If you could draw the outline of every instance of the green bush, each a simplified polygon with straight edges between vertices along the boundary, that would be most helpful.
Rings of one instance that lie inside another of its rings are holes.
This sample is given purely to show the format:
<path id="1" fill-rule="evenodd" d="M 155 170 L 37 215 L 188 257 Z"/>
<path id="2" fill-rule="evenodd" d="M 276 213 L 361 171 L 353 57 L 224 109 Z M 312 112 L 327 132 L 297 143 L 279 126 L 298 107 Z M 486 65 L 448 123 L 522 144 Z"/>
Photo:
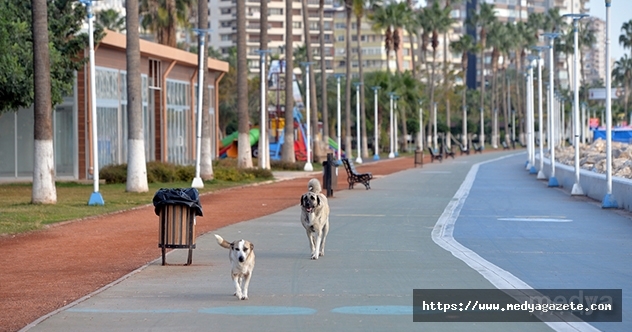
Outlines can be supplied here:
<path id="1" fill-rule="evenodd" d="M 299 171 L 304 169 L 305 163 L 306 162 L 296 162 L 292 163 L 279 160 L 271 160 L 270 165 L 272 169 L 278 170 Z"/>
<path id="2" fill-rule="evenodd" d="M 147 172 L 148 182 L 151 183 L 159 182 L 164 183 L 172 182 L 177 180 L 177 174 L 175 166 L 172 164 L 167 163 L 163 163 L 156 161 L 151 162 L 147 163 Z"/>
<path id="3" fill-rule="evenodd" d="M 146 164 L 148 183 L 166 183 L 178 181 L 191 181 L 195 176 L 195 166 L 191 165 L 176 165 L 153 161 Z M 256 168 L 244 169 L 239 169 L 231 162 L 226 162 L 222 163 L 215 163 L 213 170 L 214 178 L 218 180 L 237 182 L 258 179 L 270 179 L 274 177 L 271 171 Z M 103 167 L 100 171 L 100 178 L 105 180 L 107 184 L 120 183 L 126 183 L 127 177 L 127 164 L 121 164 L 119 165 L 110 165 Z"/>
<path id="4" fill-rule="evenodd" d="M 121 164 L 119 165 L 109 165 L 104 167 L 100 169 L 99 174 L 99 179 L 104 179 L 107 184 L 126 183 L 127 175 L 127 164 Z"/>
<path id="5" fill-rule="evenodd" d="M 255 178 L 254 175 L 243 172 L 236 168 L 217 167 L 214 171 L 214 179 L 218 180 L 235 182 L 247 180 Z"/>
<path id="6" fill-rule="evenodd" d="M 266 169 L 252 168 L 250 169 L 246 169 L 242 171 L 246 173 L 246 174 L 250 174 L 255 177 L 253 178 L 264 179 L 272 179 L 273 175 L 271 171 Z"/>
<path id="7" fill-rule="evenodd" d="M 192 180 L 195 176 L 195 166 L 191 165 L 186 166 L 178 165 L 176 167 L 176 174 L 177 178 L 181 181 L 188 181 Z"/>

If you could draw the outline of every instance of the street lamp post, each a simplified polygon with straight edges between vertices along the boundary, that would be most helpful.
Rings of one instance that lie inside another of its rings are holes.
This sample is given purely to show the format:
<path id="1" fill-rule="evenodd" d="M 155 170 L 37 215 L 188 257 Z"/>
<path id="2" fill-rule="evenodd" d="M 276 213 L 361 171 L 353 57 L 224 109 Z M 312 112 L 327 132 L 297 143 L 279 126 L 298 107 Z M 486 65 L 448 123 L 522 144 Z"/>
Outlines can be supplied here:
<path id="1" fill-rule="evenodd" d="M 390 104 L 390 119 L 389 126 L 390 124 L 389 135 L 390 151 L 388 156 L 389 160 L 395 157 L 393 150 L 393 134 L 394 136 L 393 129 L 393 109 L 394 99 L 396 96 L 396 94 L 392 92 L 390 94 L 389 92 Z"/>
<path id="2" fill-rule="evenodd" d="M 334 74 L 335 79 L 336 77 L 337 83 L 337 146 L 338 144 L 337 152 L 337 156 L 338 164 L 340 164 L 341 160 L 341 110 L 340 87 L 340 79 L 345 75 L 343 74 Z"/>
<path id="3" fill-rule="evenodd" d="M 542 51 L 548 49 L 548 46 L 539 46 L 533 48 L 538 51 L 538 107 L 539 141 L 539 169 L 537 175 L 537 179 L 545 179 L 546 177 L 544 173 L 544 151 L 543 147 L 544 143 L 543 130 L 543 105 L 542 82 L 542 64 L 543 60 L 540 55 Z"/>
<path id="4" fill-rule="evenodd" d="M 537 172 L 534 165 L 535 161 L 535 157 L 534 126 L 534 107 L 533 74 L 533 67 L 532 63 L 537 57 L 530 55 L 528 59 L 530 63 L 528 67 L 527 82 L 527 88 L 526 86 L 527 94 L 527 137 L 528 159 L 526 170 L 527 170 L 532 174 L 536 174 Z"/>
<path id="5" fill-rule="evenodd" d="M 104 205 L 104 201 L 99 189 L 99 175 L 98 152 L 97 116 L 96 105 L 96 80 L 95 67 L 94 34 L 94 30 L 93 26 L 94 16 L 92 5 L 93 0 L 80 0 L 80 2 L 86 6 L 86 11 L 88 22 L 89 46 L 90 92 L 91 119 L 92 141 L 93 185 L 93 192 L 89 198 L 88 205 Z"/>
<path id="6" fill-rule="evenodd" d="M 312 152 L 311 121 L 310 112 L 310 88 L 309 81 L 310 83 L 309 74 L 311 62 L 304 62 L 301 64 L 305 66 L 306 88 L 306 101 L 305 105 L 306 109 L 306 115 L 307 131 L 306 136 L 307 140 L 307 160 L 303 170 L 307 171 L 313 171 L 312 158 L 311 154 Z"/>
<path id="7" fill-rule="evenodd" d="M 610 15 L 611 0 L 605 0 L 606 12 L 606 90 L 606 184 L 607 182 L 606 194 L 602 201 L 602 208 L 617 208 L 618 205 L 612 194 L 612 129 L 611 98 L 611 82 L 610 53 L 610 21 L 609 23 Z"/>
<path id="8" fill-rule="evenodd" d="M 418 144 L 418 151 L 423 151 L 423 111 L 422 107 L 423 101 L 419 99 L 419 125 Z"/>
<path id="9" fill-rule="evenodd" d="M 399 142 L 398 137 L 398 125 L 397 127 L 398 115 L 397 111 L 398 105 L 398 100 L 400 97 L 396 95 L 394 98 L 394 106 L 395 110 L 394 117 L 393 125 L 394 131 L 394 140 L 393 138 L 394 144 L 394 154 L 396 157 L 399 156 L 398 151 L 399 146 L 398 145 Z"/>
<path id="10" fill-rule="evenodd" d="M 204 188 L 204 183 L 200 176 L 201 147 L 202 127 L 203 98 L 204 84 L 204 75 L 205 71 L 203 67 L 204 61 L 203 59 L 206 35 L 210 31 L 207 29 L 192 29 L 198 36 L 199 41 L 198 54 L 198 85 L 197 108 L 196 144 L 196 153 L 195 176 L 191 185 L 194 188 Z"/>
<path id="11" fill-rule="evenodd" d="M 266 119 L 267 107 L 266 89 L 264 83 L 266 81 L 265 74 L 266 76 L 265 66 L 266 54 L 272 52 L 268 50 L 259 50 L 256 52 L 260 54 L 260 83 L 261 81 L 260 90 L 261 95 L 260 98 L 261 105 L 260 124 L 260 136 L 259 134 L 260 148 L 258 152 L 259 166 L 262 169 L 267 169 L 268 148 L 267 129 L 267 123 Z"/>
<path id="12" fill-rule="evenodd" d="M 360 129 L 360 89 L 362 89 L 363 83 L 364 82 L 355 82 L 354 84 L 356 88 L 356 140 L 358 155 L 355 161 L 356 163 L 361 164 L 363 161 L 361 157 L 361 152 Z"/>
<path id="13" fill-rule="evenodd" d="M 374 92 L 374 141 L 374 155 L 373 159 L 375 160 L 379 160 L 380 159 L 379 154 L 379 144 L 378 111 L 378 91 L 380 88 L 380 86 L 374 86 L 372 88 Z"/>
<path id="14" fill-rule="evenodd" d="M 578 41 L 578 21 L 587 16 L 587 14 L 567 14 L 562 17 L 569 17 L 573 19 L 574 47 L 575 52 L 574 59 L 573 90 L 574 88 L 573 115 L 573 142 L 575 154 L 574 162 L 575 174 L 575 182 L 571 191 L 571 195 L 584 195 L 580 182 L 579 151 L 580 148 L 579 135 L 580 126 L 579 121 L 579 58 L 578 54 L 579 50 Z"/>
<path id="15" fill-rule="evenodd" d="M 561 34 L 553 32 L 548 32 L 543 35 L 549 39 L 549 73 L 548 96 L 547 110 L 548 128 L 548 145 L 550 150 L 551 168 L 551 173 L 549 177 L 548 186 L 551 187 L 558 187 L 559 183 L 555 175 L 555 123 L 554 118 L 555 111 L 553 107 L 554 97 L 554 80 L 553 73 L 555 72 L 554 63 L 554 40 Z"/>
<path id="16" fill-rule="evenodd" d="M 433 106 L 433 149 L 436 151 L 438 147 L 437 126 L 437 102 L 435 102 Z"/>

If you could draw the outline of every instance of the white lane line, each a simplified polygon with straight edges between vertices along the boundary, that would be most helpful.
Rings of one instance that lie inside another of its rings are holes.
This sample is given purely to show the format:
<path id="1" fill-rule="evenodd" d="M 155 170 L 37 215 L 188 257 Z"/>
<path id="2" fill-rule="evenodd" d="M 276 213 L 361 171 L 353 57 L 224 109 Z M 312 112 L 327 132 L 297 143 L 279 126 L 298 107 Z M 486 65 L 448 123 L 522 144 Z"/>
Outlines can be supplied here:
<path id="1" fill-rule="evenodd" d="M 516 221 L 537 222 L 563 222 L 561 223 L 568 222 L 572 222 L 572 220 L 570 219 L 550 218 L 499 218 L 496 220 L 503 221 Z"/>
<path id="2" fill-rule="evenodd" d="M 471 168 L 462 184 L 439 218 L 432 231 L 432 239 L 438 245 L 451 253 L 457 258 L 461 260 L 473 269 L 478 272 L 498 289 L 533 289 L 533 288 L 509 272 L 491 263 L 480 256 L 454 239 L 453 235 L 454 225 L 467 198 L 477 174 L 480 165 L 497 161 L 514 156 L 513 154 L 475 164 Z M 589 324 L 584 322 L 545 322 L 548 326 L 557 331 L 600 331 Z"/>

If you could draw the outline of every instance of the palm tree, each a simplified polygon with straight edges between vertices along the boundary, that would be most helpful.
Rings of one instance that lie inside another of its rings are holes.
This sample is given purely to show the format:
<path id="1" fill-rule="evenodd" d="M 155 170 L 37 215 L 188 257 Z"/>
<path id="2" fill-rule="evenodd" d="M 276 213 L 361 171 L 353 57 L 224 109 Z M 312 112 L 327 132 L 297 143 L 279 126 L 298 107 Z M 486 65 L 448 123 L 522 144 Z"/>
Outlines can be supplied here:
<path id="1" fill-rule="evenodd" d="M 506 38 L 508 31 L 507 27 L 503 24 L 496 21 L 490 28 L 490 32 L 487 37 L 489 44 L 492 48 L 491 58 L 492 74 L 492 87 L 491 110 L 493 114 L 492 129 L 492 145 L 494 149 L 498 148 L 498 113 L 499 105 L 497 97 L 497 75 L 499 67 L 499 61 L 502 54 L 507 47 L 507 43 Z"/>
<path id="2" fill-rule="evenodd" d="M 480 81 L 481 85 L 480 104 L 481 124 L 479 141 L 482 147 L 485 141 L 484 132 L 484 120 L 485 98 L 485 89 L 486 85 L 485 72 L 485 64 L 484 60 L 485 54 L 488 29 L 497 19 L 495 15 L 495 6 L 487 3 L 481 3 L 479 6 L 479 11 L 471 16 L 471 21 L 469 24 L 479 28 L 479 40 L 480 45 L 479 49 L 480 53 L 479 57 L 480 59 Z"/>
<path id="3" fill-rule="evenodd" d="M 210 180 L 214 178 L 214 175 L 212 161 L 213 154 L 212 147 L 212 140 L 215 138 L 210 136 L 213 131 L 211 125 L 211 115 L 208 110 L 210 109 L 210 99 L 208 87 L 211 83 L 211 77 L 205 72 L 203 79 L 202 120 L 202 127 L 200 153 L 200 177 L 204 180 Z M 208 1 L 198 1 L 198 29 L 209 29 L 208 14 Z M 206 72 L 207 68 L 208 52 L 208 47 L 205 46 L 201 56 L 203 63 L 202 67 Z M 209 45 L 209 39 L 208 34 L 205 33 L 205 45 Z"/>
<path id="4" fill-rule="evenodd" d="M 128 130 L 127 153 L 127 172 L 126 191 L 131 192 L 148 192 L 148 184 L 146 168 L 145 147 L 144 138 L 141 84 L 140 61 L 139 23 L 139 19 L 137 15 L 126 15 L 126 26 L 129 28 L 126 35 L 127 105 Z M 138 9 L 138 0 L 126 0 L 126 11 L 131 12 Z"/>
<path id="5" fill-rule="evenodd" d="M 385 41 L 385 49 L 387 53 L 387 70 L 390 71 L 389 61 L 391 56 L 391 50 L 397 54 L 401 44 L 400 30 L 404 25 L 405 13 L 408 6 L 404 3 L 392 2 L 385 6 L 376 6 L 370 18 L 373 22 L 373 29 L 379 32 L 384 31 Z M 400 72 L 400 63 L 396 60 L 397 71 Z"/>
<path id="6" fill-rule="evenodd" d="M 581 50 L 592 49 L 596 41 L 596 30 L 592 25 L 590 20 L 585 24 L 580 26 L 578 32 L 578 43 Z M 585 52 L 580 52 L 580 68 L 584 68 L 585 58 Z M 581 75 L 581 85 L 585 85 L 585 71 L 580 69 Z"/>
<path id="7" fill-rule="evenodd" d="M 32 0 L 33 58 L 34 92 L 34 145 L 32 199 L 32 204 L 56 204 L 57 199 L 55 183 L 54 170 L 53 134 L 52 125 L 52 107 L 49 47 L 47 9 L 47 0 Z"/>
<path id="8" fill-rule="evenodd" d="M 466 94 L 467 90 L 465 85 L 467 73 L 468 65 L 468 53 L 476 51 L 476 45 L 472 36 L 465 34 L 460 37 L 459 40 L 450 44 L 451 51 L 461 54 L 461 66 L 463 78 L 462 103 L 463 120 L 462 127 L 462 144 L 467 147 L 467 107 Z"/>
<path id="9" fill-rule="evenodd" d="M 126 18 L 120 16 L 119 12 L 113 9 L 106 9 L 96 13 L 96 23 L 101 25 L 103 28 L 114 31 L 119 32 L 125 31 L 126 25 Z"/>
<path id="10" fill-rule="evenodd" d="M 323 125 L 323 140 L 327 142 L 329 135 L 329 118 L 327 100 L 327 71 L 326 60 L 325 35 L 324 16 L 325 0 L 319 0 L 319 29 L 320 51 L 321 82 L 321 109 Z"/>
<path id="11" fill-rule="evenodd" d="M 622 33 L 619 37 L 619 44 L 620 44 L 626 49 L 631 49 L 631 56 L 632 54 L 632 20 L 627 21 L 629 22 L 624 22 L 621 28 L 622 32 Z"/>
<path id="12" fill-rule="evenodd" d="M 189 27 L 189 12 L 194 0 L 141 0 L 139 9 L 142 16 L 141 24 L 142 28 L 153 32 L 158 43 L 176 48 L 176 30 L 177 26 L 185 27 Z"/>
<path id="13" fill-rule="evenodd" d="M 285 113 L 284 140 L 282 148 L 282 160 L 285 162 L 294 163 L 296 160 L 294 148 L 294 121 L 293 112 L 294 108 L 293 91 L 293 28 L 292 24 L 285 24 L 285 108 Z M 285 13 L 285 22 L 292 22 L 293 16 L 293 0 L 285 0 L 285 4 L 286 8 Z"/>
<path id="14" fill-rule="evenodd" d="M 624 89 L 624 97 L 623 108 L 626 114 L 627 114 L 630 86 L 632 82 L 632 59 L 626 53 L 622 58 L 614 62 L 612 74 L 613 81 L 618 84 L 623 85 Z"/>
<path id="15" fill-rule="evenodd" d="M 451 127 L 451 120 L 450 99 L 448 96 L 450 80 L 448 80 L 449 63 L 447 58 L 448 56 L 448 35 L 449 27 L 443 31 L 443 72 L 444 90 L 446 94 L 445 100 L 446 104 L 446 124 L 448 128 L 447 136 L 448 134 L 447 145 L 449 149 L 451 146 L 451 139 L 450 141 L 451 133 L 450 129 Z M 445 0 L 445 4 L 444 9 L 448 14 L 448 19 L 452 10 L 451 3 L 460 4 L 462 0 Z"/>
<path id="16" fill-rule="evenodd" d="M 430 89 L 430 104 L 431 108 L 434 104 L 435 81 L 436 63 L 436 53 L 439 42 L 439 34 L 445 32 L 451 25 L 453 21 L 450 17 L 450 11 L 445 9 L 441 9 L 438 2 L 434 2 L 431 6 L 426 8 L 426 17 L 428 24 L 428 26 L 432 32 L 431 47 L 432 45 L 432 59 L 433 57 L 431 72 L 431 79 L 429 83 Z M 433 148 L 437 149 L 437 137 L 434 137 Z M 433 113 L 432 124 L 436 123 L 436 113 Z"/>
<path id="17" fill-rule="evenodd" d="M 236 7 L 237 11 L 236 17 L 237 31 L 237 69 L 238 73 L 237 80 L 237 101 L 238 123 L 238 157 L 237 166 L 240 168 L 253 168 L 252 161 L 249 130 L 248 93 L 248 73 L 247 56 L 246 33 L 245 1 L 237 1 Z"/>

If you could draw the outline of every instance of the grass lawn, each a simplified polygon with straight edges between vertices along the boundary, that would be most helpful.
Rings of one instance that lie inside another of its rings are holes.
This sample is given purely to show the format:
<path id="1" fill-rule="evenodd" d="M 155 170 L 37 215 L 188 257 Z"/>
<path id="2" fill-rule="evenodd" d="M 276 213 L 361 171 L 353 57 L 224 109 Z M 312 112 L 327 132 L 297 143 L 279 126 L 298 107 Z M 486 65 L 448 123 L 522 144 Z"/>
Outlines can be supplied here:
<path id="1" fill-rule="evenodd" d="M 57 204 L 51 205 L 39 205 L 31 204 L 32 183 L 12 184 L 0 184 L 0 234 L 15 234 L 43 228 L 45 225 L 103 214 L 132 208 L 152 203 L 153 195 L 161 188 L 190 188 L 191 182 L 155 183 L 150 183 L 148 193 L 129 193 L 125 191 L 125 184 L 103 184 L 99 186 L 99 190 L 105 202 L 105 206 L 88 206 L 87 202 L 93 190 L 93 184 L 65 183 L 58 182 L 56 186 L 57 194 Z M 264 181 L 260 179 L 251 181 L 237 182 L 222 181 L 214 180 L 205 182 L 205 188 L 198 189 L 201 194 L 229 187 Z"/>

